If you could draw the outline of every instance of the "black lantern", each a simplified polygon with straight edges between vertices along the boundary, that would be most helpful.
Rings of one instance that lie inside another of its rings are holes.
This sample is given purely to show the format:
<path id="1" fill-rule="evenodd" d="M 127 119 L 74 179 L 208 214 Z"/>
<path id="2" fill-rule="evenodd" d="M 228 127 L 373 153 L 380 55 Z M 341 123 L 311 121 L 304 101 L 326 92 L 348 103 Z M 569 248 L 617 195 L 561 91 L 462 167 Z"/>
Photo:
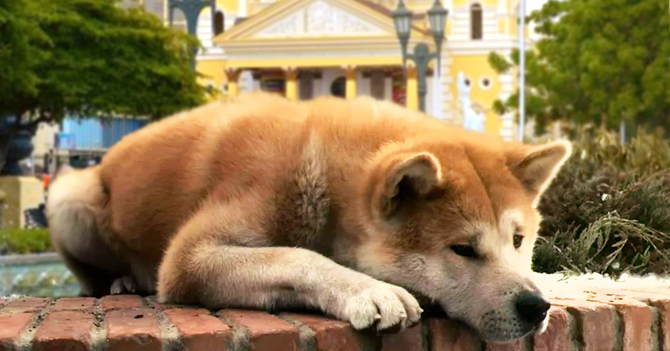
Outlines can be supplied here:
<path id="1" fill-rule="evenodd" d="M 412 13 L 408 9 L 405 4 L 403 0 L 400 0 L 397 7 L 392 14 L 397 35 L 401 45 L 403 54 L 403 60 L 405 60 L 406 53 L 407 51 L 407 47 L 411 33 L 411 25 Z"/>
<path id="2" fill-rule="evenodd" d="M 431 30 L 435 40 L 436 47 L 438 51 L 441 49 L 441 45 L 444 39 L 445 35 L 445 29 L 448 12 L 442 5 L 440 0 L 435 0 L 434 4 L 428 12 L 429 22 Z"/>

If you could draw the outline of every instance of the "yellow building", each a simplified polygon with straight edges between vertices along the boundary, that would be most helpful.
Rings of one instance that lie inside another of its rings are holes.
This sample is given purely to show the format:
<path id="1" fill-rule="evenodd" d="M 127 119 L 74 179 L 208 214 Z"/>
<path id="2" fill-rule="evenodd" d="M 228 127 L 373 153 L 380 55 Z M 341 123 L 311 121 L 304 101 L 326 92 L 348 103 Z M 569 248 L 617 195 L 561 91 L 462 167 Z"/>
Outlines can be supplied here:
<path id="1" fill-rule="evenodd" d="M 204 83 L 220 89 L 224 95 L 235 95 L 247 90 L 260 89 L 277 92 L 293 99 L 308 99 L 327 94 L 349 97 L 367 95 L 390 100 L 416 108 L 416 98 L 406 98 L 408 91 L 415 92 L 417 76 L 413 70 L 403 71 L 401 53 L 391 14 L 398 0 L 217 0 L 217 13 L 213 18 L 207 7 L 198 20 L 197 34 L 204 47 L 197 56 L 197 69 L 206 76 Z M 491 50 L 507 56 L 517 44 L 516 0 L 442 0 L 449 12 L 439 77 L 434 77 L 432 67 L 428 81 L 426 109 L 430 115 L 462 125 L 466 116 L 482 119 L 485 132 L 502 136 L 505 140 L 515 138 L 516 130 L 513 115 L 498 116 L 490 109 L 497 98 L 505 99 L 514 91 L 515 75 L 498 75 L 486 61 Z M 435 48 L 425 14 L 435 0 L 406 0 L 406 5 L 415 13 L 409 50 L 413 49 L 415 43 L 424 42 Z M 145 6 L 167 19 L 166 0 L 145 0 Z M 184 27 L 183 14 L 174 13 L 174 25 Z"/>

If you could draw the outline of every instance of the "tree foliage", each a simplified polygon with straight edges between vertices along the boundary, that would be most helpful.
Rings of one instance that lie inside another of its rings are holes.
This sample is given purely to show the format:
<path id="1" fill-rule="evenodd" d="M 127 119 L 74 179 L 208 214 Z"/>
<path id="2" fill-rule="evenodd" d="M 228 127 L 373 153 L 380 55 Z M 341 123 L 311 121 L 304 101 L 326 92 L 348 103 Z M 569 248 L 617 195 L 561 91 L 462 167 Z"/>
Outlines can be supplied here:
<path id="1" fill-rule="evenodd" d="M 31 129 L 39 122 L 58 122 L 66 116 L 81 117 L 119 116 L 134 117 L 139 116 L 159 118 L 205 102 L 207 90 L 197 82 L 198 74 L 191 66 L 193 50 L 198 44 L 196 39 L 182 32 L 164 26 L 160 19 L 136 7 L 121 7 L 118 0 L 0 0 L 0 170 L 4 161 L 10 139 L 21 129 Z"/>
<path id="2" fill-rule="evenodd" d="M 37 93 L 36 86 L 38 81 L 38 77 L 34 68 L 40 61 L 44 60 L 46 52 L 39 47 L 48 44 L 48 38 L 39 26 L 34 25 L 40 15 L 33 0 L 0 0 L 0 99 L 6 104 L 10 101 L 16 101 L 21 95 L 33 95 Z"/>
<path id="3" fill-rule="evenodd" d="M 204 90 L 196 81 L 197 74 L 190 66 L 193 46 L 197 45 L 197 41 L 183 33 L 165 27 L 158 18 L 137 8 L 126 9 L 119 7 L 117 1 L 103 0 L 19 0 L 26 5 L 24 10 L 28 19 L 37 19 L 38 28 L 48 37 L 29 48 L 37 53 L 25 69 L 16 73 L 19 79 L 33 75 L 34 88 L 20 90 L 10 99 L 2 97 L 0 101 L 0 114 L 20 115 L 29 112 L 46 119 L 59 119 L 66 115 L 92 116 L 106 114 L 159 117 L 203 102 Z M 24 34 L 17 29 L 17 33 L 9 34 L 18 37 Z M 20 16 L 15 16 L 15 22 L 21 22 Z M 37 10 L 41 15 L 33 14 Z"/>
<path id="4" fill-rule="evenodd" d="M 605 126 L 617 128 L 622 119 L 632 120 L 637 125 L 670 128 L 670 23 L 667 0 L 550 0 L 539 10 L 532 13 L 529 20 L 536 24 L 536 31 L 543 36 L 526 55 L 526 77 L 527 115 L 536 119 L 540 126 L 552 120 L 570 120 L 580 124 L 594 122 Z M 509 59 L 494 53 L 489 56 L 489 63 L 500 72 L 508 71 L 517 67 L 519 52 L 515 51 Z M 499 112 L 518 109 L 518 93 L 506 100 L 497 102 L 495 106 Z"/>

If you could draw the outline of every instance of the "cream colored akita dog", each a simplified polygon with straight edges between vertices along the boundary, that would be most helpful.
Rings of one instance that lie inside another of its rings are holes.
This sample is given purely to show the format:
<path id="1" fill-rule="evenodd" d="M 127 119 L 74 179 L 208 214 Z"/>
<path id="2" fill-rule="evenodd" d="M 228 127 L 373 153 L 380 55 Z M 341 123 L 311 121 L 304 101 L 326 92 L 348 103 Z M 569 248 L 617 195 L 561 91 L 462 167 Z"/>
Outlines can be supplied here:
<path id="1" fill-rule="evenodd" d="M 79 171 L 61 170 L 50 187 L 47 210 L 53 244 L 80 282 L 85 295 L 96 296 L 117 293 L 157 294 L 160 302 L 196 304 L 213 309 L 230 307 L 270 309 L 298 307 L 314 308 L 351 323 L 357 329 L 389 330 L 406 327 L 419 322 L 422 310 L 415 296 L 424 296 L 439 304 L 451 318 L 465 322 L 485 340 L 511 340 L 545 328 L 550 304 L 530 280 L 532 251 L 541 217 L 535 210 L 538 199 L 572 151 L 569 142 L 561 141 L 535 147 L 501 140 L 495 137 L 468 132 L 391 103 L 362 98 L 351 100 L 324 98 L 296 103 L 275 95 L 260 92 L 246 94 L 227 102 L 215 102 L 152 124 L 124 138 L 107 153 L 100 165 Z"/>

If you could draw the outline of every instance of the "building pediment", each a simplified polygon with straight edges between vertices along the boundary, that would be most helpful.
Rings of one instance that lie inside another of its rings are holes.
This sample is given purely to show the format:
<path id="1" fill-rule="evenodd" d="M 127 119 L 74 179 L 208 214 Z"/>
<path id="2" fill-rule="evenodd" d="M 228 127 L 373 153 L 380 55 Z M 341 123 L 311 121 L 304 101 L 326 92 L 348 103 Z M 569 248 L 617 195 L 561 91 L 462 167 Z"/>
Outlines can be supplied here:
<path id="1" fill-rule="evenodd" d="M 364 1 L 352 0 L 283 0 L 269 7 L 214 39 L 216 43 L 277 39 L 344 38 L 367 37 L 396 37 L 395 30 L 390 12 L 386 13 L 366 5 Z M 417 30 L 416 36 L 424 35 Z"/>

